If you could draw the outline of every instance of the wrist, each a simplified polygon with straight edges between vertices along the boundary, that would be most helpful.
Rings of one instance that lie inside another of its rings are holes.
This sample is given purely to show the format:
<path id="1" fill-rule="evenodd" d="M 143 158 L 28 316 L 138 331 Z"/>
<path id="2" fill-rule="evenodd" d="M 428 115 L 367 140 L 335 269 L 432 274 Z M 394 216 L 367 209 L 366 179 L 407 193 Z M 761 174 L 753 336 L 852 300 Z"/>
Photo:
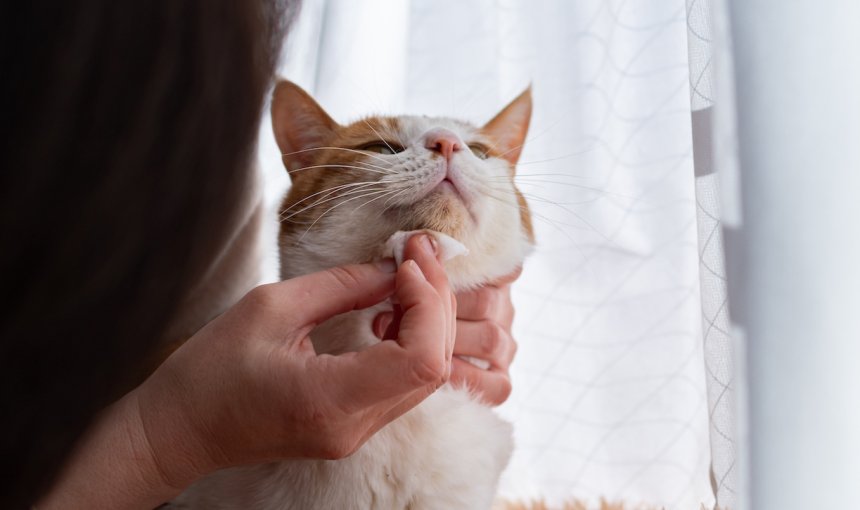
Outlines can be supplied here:
<path id="1" fill-rule="evenodd" d="M 170 478 L 163 470 L 162 463 L 148 438 L 141 417 L 137 394 L 133 391 L 104 410 L 77 445 L 51 489 L 36 506 L 39 510 L 104 508 L 127 509 L 151 509 L 175 497 L 182 490 L 180 478 Z"/>
<path id="2" fill-rule="evenodd" d="M 129 416 L 137 436 L 134 441 L 139 448 L 150 478 L 173 498 L 198 479 L 226 465 L 217 451 L 213 451 L 214 442 L 191 418 L 194 406 L 193 400 L 184 396 L 182 381 L 170 378 L 170 371 L 160 368 L 153 376 L 127 396 L 131 407 Z"/>
<path id="3" fill-rule="evenodd" d="M 174 498 L 197 479 L 219 467 L 204 446 L 203 438 L 196 434 L 186 418 L 181 400 L 157 374 L 103 411 L 78 444 L 51 489 L 35 506 L 40 510 L 105 508 L 150 510 Z"/>

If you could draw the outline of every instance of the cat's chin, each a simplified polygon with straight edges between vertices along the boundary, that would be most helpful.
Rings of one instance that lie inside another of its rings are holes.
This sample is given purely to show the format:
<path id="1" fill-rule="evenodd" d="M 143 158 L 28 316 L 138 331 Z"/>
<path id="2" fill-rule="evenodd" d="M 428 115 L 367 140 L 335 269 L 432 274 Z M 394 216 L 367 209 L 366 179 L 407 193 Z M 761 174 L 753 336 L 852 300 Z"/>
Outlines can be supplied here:
<path id="1" fill-rule="evenodd" d="M 440 232 L 462 241 L 469 236 L 470 229 L 474 223 L 474 219 L 460 195 L 450 186 L 444 186 L 443 182 L 440 189 L 435 190 L 416 203 L 410 206 L 400 216 L 405 220 L 399 230 L 420 230 L 425 229 Z"/>

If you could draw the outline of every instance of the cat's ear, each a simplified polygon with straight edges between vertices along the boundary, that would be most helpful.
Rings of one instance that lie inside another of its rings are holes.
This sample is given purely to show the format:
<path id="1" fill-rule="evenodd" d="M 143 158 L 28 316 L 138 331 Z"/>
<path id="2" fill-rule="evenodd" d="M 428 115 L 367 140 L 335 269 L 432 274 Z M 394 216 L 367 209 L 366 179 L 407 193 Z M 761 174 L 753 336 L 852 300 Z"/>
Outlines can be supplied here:
<path id="1" fill-rule="evenodd" d="M 513 100 L 507 106 L 480 129 L 483 133 L 495 142 L 495 149 L 503 159 L 509 160 L 512 164 L 516 164 L 520 156 L 530 122 L 532 110 L 531 85 Z"/>
<path id="2" fill-rule="evenodd" d="M 289 173 L 310 165 L 319 152 L 311 149 L 324 146 L 332 137 L 338 125 L 310 95 L 294 83 L 286 80 L 279 80 L 274 88 L 271 111 L 274 136 L 281 151 L 283 160 Z M 294 179 L 302 173 L 290 175 Z"/>

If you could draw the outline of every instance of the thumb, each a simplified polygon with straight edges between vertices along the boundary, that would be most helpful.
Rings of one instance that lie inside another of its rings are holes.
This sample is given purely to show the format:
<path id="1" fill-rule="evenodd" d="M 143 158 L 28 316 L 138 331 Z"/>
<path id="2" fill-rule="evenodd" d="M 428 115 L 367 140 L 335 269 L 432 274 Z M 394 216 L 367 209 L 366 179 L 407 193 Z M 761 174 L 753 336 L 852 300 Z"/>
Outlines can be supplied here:
<path id="1" fill-rule="evenodd" d="M 334 267 L 326 270 L 299 277 L 276 284 L 275 299 L 293 311 L 300 327 L 316 325 L 335 315 L 372 306 L 391 296 L 395 288 L 396 266 L 392 260 L 388 259 L 377 263 Z"/>

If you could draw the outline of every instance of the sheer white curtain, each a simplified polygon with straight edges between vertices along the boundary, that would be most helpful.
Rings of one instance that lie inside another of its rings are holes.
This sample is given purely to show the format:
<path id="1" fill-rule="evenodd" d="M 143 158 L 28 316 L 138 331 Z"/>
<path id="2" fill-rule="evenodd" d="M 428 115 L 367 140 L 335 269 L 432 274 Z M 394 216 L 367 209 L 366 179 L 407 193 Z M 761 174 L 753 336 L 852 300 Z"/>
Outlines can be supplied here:
<path id="1" fill-rule="evenodd" d="M 730 387 L 729 335 L 717 337 L 715 326 L 724 326 L 725 281 L 705 275 L 723 255 L 717 240 L 703 241 L 717 229 L 715 177 L 700 162 L 710 160 L 711 133 L 693 128 L 710 123 L 703 96 L 710 81 L 695 81 L 696 70 L 705 70 L 712 51 L 699 23 L 709 23 L 708 5 L 682 1 L 377 0 L 306 0 L 288 45 L 283 74 L 308 89 L 337 120 L 346 121 L 368 113 L 412 113 L 461 117 L 481 124 L 531 82 L 535 104 L 533 124 L 519 170 L 518 183 L 535 211 L 538 245 L 513 293 L 518 313 L 514 331 L 521 347 L 512 370 L 514 394 L 499 411 L 515 424 L 517 449 L 499 491 L 510 499 L 607 499 L 685 509 L 713 506 L 716 492 L 732 480 L 733 445 L 719 443 L 710 416 L 722 409 L 731 424 L 733 399 L 715 389 L 715 380 Z M 271 198 L 280 195 L 285 184 L 278 151 L 264 125 L 260 152 Z M 711 470 L 712 450 L 725 453 Z"/>
<path id="2" fill-rule="evenodd" d="M 859 315 L 860 196 L 860 4 L 853 0 L 779 2 L 767 0 L 306 0 L 289 42 L 282 73 L 305 87 L 340 121 L 371 113 L 410 113 L 453 116 L 481 123 L 531 82 L 535 101 L 534 119 L 517 178 L 535 213 L 538 245 L 514 291 L 520 351 L 512 371 L 515 393 L 499 411 L 515 423 L 517 451 L 502 481 L 501 494 L 512 499 L 608 499 L 680 509 L 711 507 L 772 510 L 855 507 L 860 468 L 860 326 Z M 288 184 L 266 120 L 261 131 L 260 163 L 273 207 Z"/>

